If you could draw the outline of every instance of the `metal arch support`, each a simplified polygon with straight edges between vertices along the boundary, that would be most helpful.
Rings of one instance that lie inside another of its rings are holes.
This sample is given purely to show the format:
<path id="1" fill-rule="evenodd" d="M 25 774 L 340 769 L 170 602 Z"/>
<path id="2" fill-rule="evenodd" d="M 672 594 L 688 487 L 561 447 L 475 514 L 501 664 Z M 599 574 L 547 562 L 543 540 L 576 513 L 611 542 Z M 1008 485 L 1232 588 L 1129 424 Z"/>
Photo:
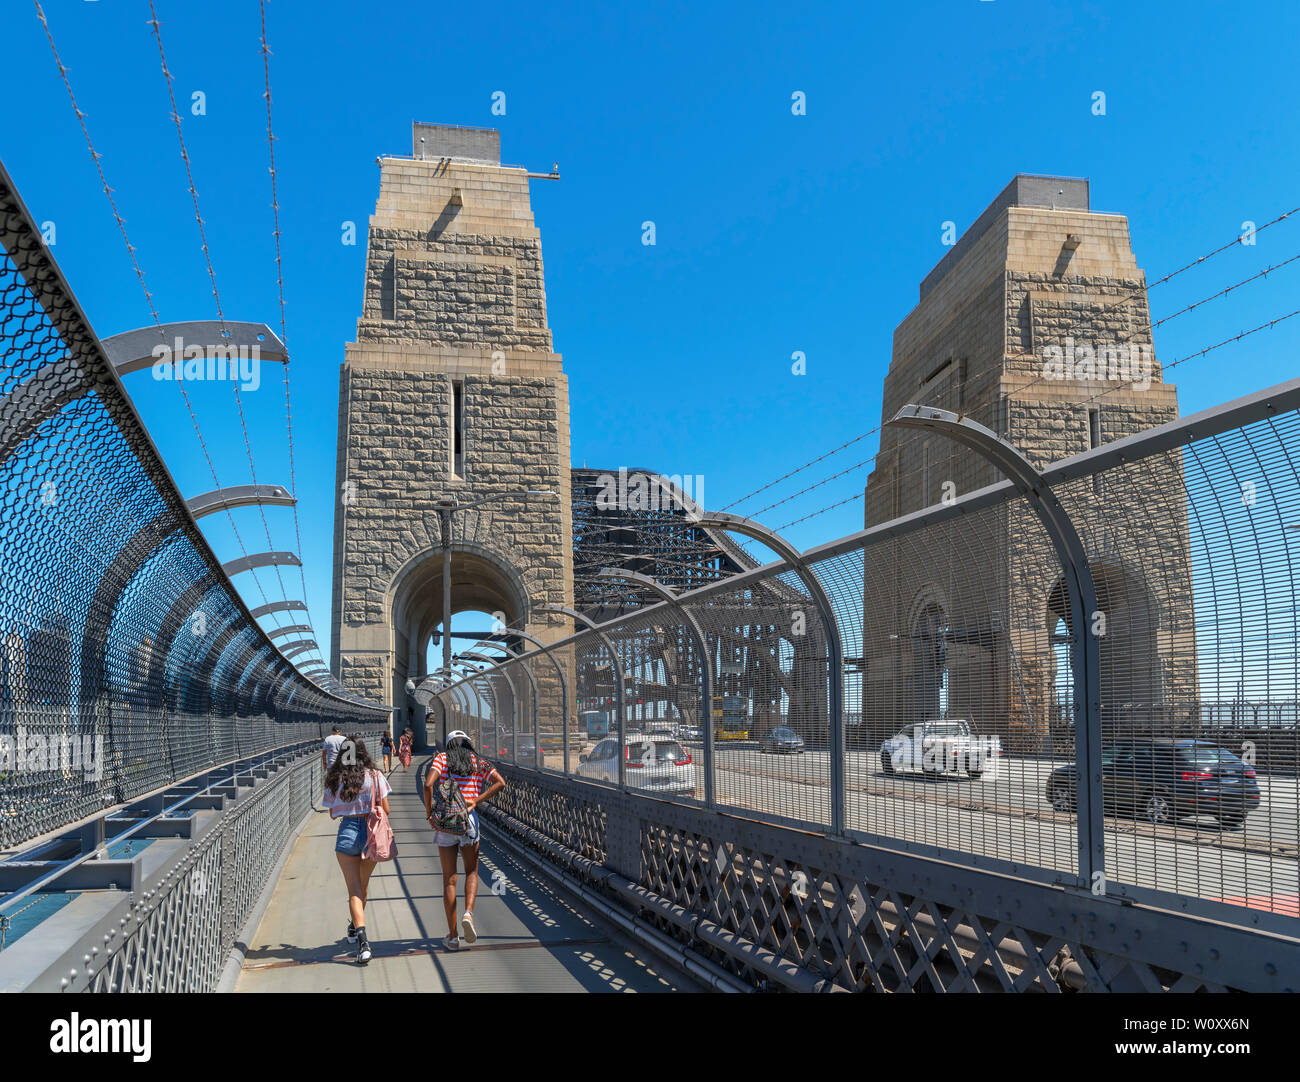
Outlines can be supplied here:
<path id="1" fill-rule="evenodd" d="M 215 671 L 216 664 L 231 641 L 243 629 L 240 624 L 238 609 L 231 609 L 196 670 L 206 676 L 201 685 L 202 712 L 207 712 L 211 708 L 215 689 L 211 678 Z"/>
<path id="2" fill-rule="evenodd" d="M 199 348 L 205 359 L 226 350 L 256 350 L 257 359 L 284 364 L 288 359 L 285 345 L 269 326 L 261 323 L 204 320 L 175 322 L 138 328 L 101 339 L 105 354 L 119 377 L 148 368 L 160 360 L 159 350 L 165 350 L 168 360 L 184 360 L 184 350 Z"/>
<path id="3" fill-rule="evenodd" d="M 207 515 L 225 510 L 248 506 L 294 506 L 297 501 L 283 485 L 250 484 L 224 487 L 189 498 L 185 503 L 193 518 L 197 520 Z"/>
<path id="4" fill-rule="evenodd" d="M 555 604 L 548 604 L 545 610 L 565 614 L 593 632 L 602 643 L 610 656 L 612 670 L 615 680 L 615 705 L 620 741 L 623 734 L 623 720 L 625 708 L 624 699 L 624 674 L 620 660 L 612 642 L 598 624 L 586 615 L 566 606 Z M 564 769 L 566 776 L 569 771 L 567 753 L 567 725 L 566 728 L 566 753 Z"/>
<path id="5" fill-rule="evenodd" d="M 106 683 L 104 674 L 110 627 L 121 597 L 149 556 L 179 532 L 181 528 L 171 513 L 164 511 L 145 523 L 118 551 L 103 574 L 88 605 L 81 645 L 81 702 L 84 709 L 93 709 Z M 150 693 L 154 690 L 151 658 Z"/>
<path id="6" fill-rule="evenodd" d="M 465 665 L 466 678 L 465 683 L 475 694 L 475 706 L 484 700 L 483 690 L 485 689 L 491 704 L 493 733 L 502 723 L 502 712 L 496 686 L 492 676 L 503 676 L 499 673 L 489 674 L 490 670 L 480 670 Z M 503 677 L 509 687 L 512 707 L 511 728 L 515 732 L 514 711 L 518 696 L 513 684 L 508 677 Z M 481 727 L 484 720 L 480 714 L 474 714 Z M 482 685 L 477 684 L 481 678 Z M 474 706 L 466 706 L 471 710 Z"/>
<path id="7" fill-rule="evenodd" d="M 457 699 L 468 710 L 469 700 L 461 686 L 464 681 L 454 679 L 458 674 L 444 667 L 437 670 L 424 679 L 418 686 L 408 693 L 416 697 L 417 704 L 427 707 L 427 703 L 420 703 L 418 693 L 427 690 L 427 686 L 437 680 L 443 684 L 441 688 L 432 692 L 431 698 L 437 698 L 442 709 L 442 741 L 444 748 L 449 730 L 448 704 L 443 698 L 444 694 L 452 696 L 453 702 L 452 709 L 460 710 L 461 706 L 456 704 Z"/>
<path id="8" fill-rule="evenodd" d="M 462 685 L 467 683 L 478 701 L 483 701 L 483 692 L 476 682 L 481 678 L 491 703 L 493 731 L 503 725 L 503 714 L 493 676 L 503 679 L 510 695 L 511 715 L 509 723 L 513 735 L 517 730 L 515 716 L 518 709 L 519 695 L 513 680 L 505 672 L 498 672 L 507 662 L 495 662 L 491 659 L 483 658 L 488 665 L 487 669 L 479 669 L 463 662 L 453 661 L 453 665 L 459 664 L 463 670 Z"/>
<path id="9" fill-rule="evenodd" d="M 467 682 L 472 682 L 468 676 L 447 670 L 447 685 L 435 695 L 441 700 L 443 694 L 449 695 L 453 701 L 453 709 L 464 712 L 468 716 L 471 711 L 471 701 L 467 692 L 463 686 Z M 447 704 L 443 702 L 444 711 L 443 722 L 444 726 L 443 739 L 443 745 L 445 749 L 447 736 L 450 731 L 446 712 Z M 455 679 L 456 675 L 460 675 L 460 680 Z"/>
<path id="10" fill-rule="evenodd" d="M 550 660 L 556 671 L 561 690 L 562 748 L 563 760 L 567 772 L 568 752 L 568 726 L 569 698 L 567 684 L 563 671 L 558 661 L 550 651 L 550 647 L 537 638 L 526 632 L 518 629 L 507 628 L 499 635 L 513 635 L 533 644 Z M 535 732 L 535 746 L 537 757 L 537 765 L 541 768 L 541 759 L 540 734 Z M 521 661 L 526 662 L 521 654 Z"/>
<path id="11" fill-rule="evenodd" d="M 485 641 L 492 645 L 499 645 L 496 641 L 498 636 L 514 635 L 532 644 L 549 659 L 555 669 L 560 683 L 561 697 L 562 739 L 564 757 L 567 764 L 568 698 L 567 682 L 558 661 L 550 652 L 550 648 L 540 640 L 525 631 L 508 628 L 503 631 L 494 633 Z M 538 769 L 542 769 L 540 734 L 538 719 L 538 699 L 537 686 L 534 680 L 534 706 L 533 710 L 534 726 L 534 764 Z M 531 672 L 527 657 L 536 652 L 513 651 L 527 671 Z"/>
<path id="12" fill-rule="evenodd" d="M 252 610 L 250 614 L 254 620 L 278 611 L 307 611 L 307 605 L 302 601 L 287 599 L 280 599 L 260 606 Z"/>
<path id="13" fill-rule="evenodd" d="M 220 585 L 215 575 L 205 573 L 180 594 L 170 607 L 161 624 L 155 641 L 149 679 L 151 687 L 162 687 L 166 667 L 172 651 L 183 630 L 197 612 L 207 596 Z M 175 703 L 167 703 L 167 709 L 171 708 Z"/>
<path id="14" fill-rule="evenodd" d="M 828 698 L 828 718 L 830 729 L 831 833 L 836 836 L 843 836 L 845 824 L 845 760 L 846 754 L 843 706 L 843 657 L 842 638 L 829 596 L 798 550 L 777 533 L 746 517 L 720 512 L 699 512 L 696 519 L 700 524 L 734 531 L 764 543 L 790 564 L 806 587 L 820 611 L 827 638 L 829 671 Z"/>
<path id="15" fill-rule="evenodd" d="M 272 640 L 278 637 L 290 634 L 298 634 L 304 632 L 311 633 L 315 630 L 308 624 L 294 624 L 271 629 L 267 631 L 267 637 Z"/>
<path id="16" fill-rule="evenodd" d="M 641 585 L 672 606 L 691 628 L 700 650 L 701 665 L 702 717 L 704 737 L 705 805 L 711 808 L 715 802 L 714 769 L 714 748 L 712 716 L 712 660 L 706 635 L 694 615 L 682 603 L 677 592 L 650 576 L 637 572 L 603 568 L 598 573 L 598 578 L 627 580 Z M 620 789 L 626 786 L 624 758 L 620 755 Z M 619 718 L 619 738 L 621 747 L 624 738 L 624 718 Z"/>
<path id="17" fill-rule="evenodd" d="M 266 675 L 275 662 L 274 651 L 266 650 L 263 645 L 257 644 L 256 649 L 243 664 L 242 676 L 236 686 L 235 695 L 237 704 L 246 698 L 248 713 L 255 713 L 254 705 L 259 703 L 265 690 L 261 684 Z"/>
<path id="18" fill-rule="evenodd" d="M 38 369 L 14 389 L 0 397 L 0 463 L 5 462 L 25 440 L 68 405 L 94 391 L 106 389 L 87 374 L 72 358 L 68 357 L 49 362 Z"/>
<path id="19" fill-rule="evenodd" d="M 1105 866 L 1101 766 L 1100 676 L 1098 636 L 1092 633 L 1091 619 L 1098 610 L 1096 590 L 1085 549 L 1076 528 L 1045 479 L 1021 453 L 990 430 L 970 419 L 945 410 L 908 404 L 887 425 L 925 429 L 942 434 L 967 447 L 1001 470 L 1030 502 L 1052 543 L 1062 568 L 1071 611 L 1071 662 L 1075 688 L 1083 691 L 1075 696 L 1074 710 L 1078 828 L 1078 870 L 1082 886 L 1095 890 L 1094 876 L 1099 874 L 1104 885 Z"/>
<path id="20" fill-rule="evenodd" d="M 225 692 L 225 700 L 237 718 L 240 711 L 243 684 L 252 663 L 265 648 L 265 644 L 255 638 L 238 649 L 226 663 L 233 682 L 229 690 Z"/>
<path id="21" fill-rule="evenodd" d="M 500 643 L 488 640 L 480 640 L 475 646 L 485 646 L 499 649 L 507 654 L 507 660 L 517 661 L 522 668 L 528 680 L 532 693 L 532 726 L 535 751 L 537 747 L 538 732 L 537 717 L 539 695 L 536 680 L 527 661 L 523 658 L 522 653 Z M 518 698 L 517 692 L 514 692 L 514 682 L 510 680 L 508 665 L 504 662 L 493 664 L 511 684 L 513 694 Z M 484 661 L 492 665 L 494 660 L 478 653 L 462 652 L 461 656 Z M 514 752 L 517 761 L 517 742 L 518 726 L 515 727 L 516 745 Z"/>
<path id="22" fill-rule="evenodd" d="M 477 644 L 502 649 L 510 660 L 518 661 L 528 680 L 532 693 L 532 728 L 535 754 L 537 749 L 537 717 L 538 687 L 530 666 L 521 657 L 519 653 L 502 644 L 484 641 Z M 485 662 L 501 670 L 506 679 L 510 679 L 504 664 L 496 662 L 491 658 L 479 653 L 462 651 L 460 657 Z M 519 727 L 516 723 L 513 727 L 515 738 L 512 753 L 518 763 L 517 735 Z M 518 695 L 514 692 L 514 698 L 518 701 Z M 516 709 L 515 714 L 521 713 Z"/>
<path id="23" fill-rule="evenodd" d="M 240 573 L 261 567 L 272 566 L 301 566 L 301 561 L 297 555 L 291 552 L 279 551 L 268 551 L 247 555 L 228 562 L 222 565 L 222 570 L 229 579 Z"/>
<path id="24" fill-rule="evenodd" d="M 281 655 L 287 660 L 307 650 L 318 649 L 318 644 L 313 640 L 300 640 L 287 644 L 280 651 Z"/>

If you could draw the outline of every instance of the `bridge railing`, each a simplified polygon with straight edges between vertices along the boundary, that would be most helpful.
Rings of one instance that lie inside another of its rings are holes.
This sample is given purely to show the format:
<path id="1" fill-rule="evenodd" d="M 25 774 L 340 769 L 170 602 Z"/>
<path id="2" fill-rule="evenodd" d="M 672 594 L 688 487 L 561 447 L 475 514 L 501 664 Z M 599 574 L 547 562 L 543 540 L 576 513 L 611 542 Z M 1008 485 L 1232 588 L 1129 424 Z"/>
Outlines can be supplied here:
<path id="1" fill-rule="evenodd" d="M 298 673 L 257 623 L 202 535 L 129 398 L 7 174 L 0 173 L 0 531 L 0 850 L 98 814 L 217 764 L 325 734 L 334 723 L 348 731 L 382 725 L 386 711 L 362 700 L 332 694 Z"/>
<path id="2" fill-rule="evenodd" d="M 466 728 L 489 756 L 626 793 L 805 829 L 1083 891 L 1100 898 L 1146 900 L 1292 936 L 1297 931 L 1300 730 L 1283 722 L 1300 695 L 1297 558 L 1300 551 L 1300 380 L 1040 467 L 1083 543 L 1096 603 L 1081 629 L 1070 608 L 1065 572 L 1029 494 L 1010 482 L 975 477 L 953 458 L 951 488 L 940 467 L 912 480 L 940 502 L 801 554 L 820 591 L 784 559 L 658 603 L 550 645 L 565 674 L 568 713 L 557 748 L 554 716 L 538 722 L 519 670 L 527 666 L 540 683 L 551 666 L 536 652 L 484 671 L 441 695 L 448 727 Z M 1234 700 L 1277 704 L 1276 721 L 1258 730 L 1224 725 L 1223 703 Z M 1086 682 L 1073 647 L 1079 635 L 1095 636 L 1098 696 L 1091 705 L 1075 702 Z M 1078 717 L 1098 727 L 1098 752 L 1079 754 Z M 1100 810 L 1097 831 L 1076 810 L 1081 794 Z M 825 619 L 818 594 L 828 597 L 833 619 Z"/>

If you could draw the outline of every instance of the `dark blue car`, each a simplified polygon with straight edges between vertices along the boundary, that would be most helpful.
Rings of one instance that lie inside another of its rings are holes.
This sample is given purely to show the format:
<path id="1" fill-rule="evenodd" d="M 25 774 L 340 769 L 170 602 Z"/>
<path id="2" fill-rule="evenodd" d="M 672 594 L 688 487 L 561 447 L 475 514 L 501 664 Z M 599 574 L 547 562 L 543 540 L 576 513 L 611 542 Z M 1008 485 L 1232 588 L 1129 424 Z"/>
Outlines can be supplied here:
<path id="1" fill-rule="evenodd" d="M 1131 739 L 1112 742 L 1102 748 L 1102 782 L 1105 813 L 1129 812 L 1154 824 L 1167 824 L 1189 816 L 1214 816 L 1224 828 L 1234 829 L 1242 825 L 1247 815 L 1260 805 L 1261 798 L 1254 770 L 1234 754 L 1208 741 L 1188 739 Z M 1076 767 L 1072 764 L 1053 771 L 1046 780 L 1045 795 L 1056 811 L 1070 811 L 1075 809 Z"/>
<path id="2" fill-rule="evenodd" d="M 793 729 L 786 727 L 778 727 L 773 729 L 764 736 L 760 742 L 760 753 L 769 753 L 803 754 L 805 750 L 804 740 Z"/>

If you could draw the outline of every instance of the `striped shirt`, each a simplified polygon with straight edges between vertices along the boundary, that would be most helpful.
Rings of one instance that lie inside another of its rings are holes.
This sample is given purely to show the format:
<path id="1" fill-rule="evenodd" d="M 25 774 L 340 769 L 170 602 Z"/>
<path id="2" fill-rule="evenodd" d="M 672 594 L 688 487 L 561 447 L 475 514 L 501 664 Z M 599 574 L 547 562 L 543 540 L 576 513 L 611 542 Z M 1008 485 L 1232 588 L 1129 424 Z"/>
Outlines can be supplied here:
<path id="1" fill-rule="evenodd" d="M 495 769 L 491 763 L 473 754 L 473 774 L 467 775 L 449 774 L 450 778 L 456 783 L 463 797 L 467 799 L 480 797 L 488 785 L 488 780 Z M 436 781 L 447 773 L 447 756 L 443 751 L 433 761 L 430 771 Z"/>
<path id="2" fill-rule="evenodd" d="M 323 801 L 325 809 L 329 810 L 332 818 L 357 815 L 368 815 L 372 811 L 374 799 L 382 800 L 390 794 L 392 788 L 381 772 L 367 769 L 361 790 L 351 802 L 344 802 L 339 795 L 326 790 Z M 377 777 L 379 784 L 378 797 L 374 796 L 374 782 Z"/>

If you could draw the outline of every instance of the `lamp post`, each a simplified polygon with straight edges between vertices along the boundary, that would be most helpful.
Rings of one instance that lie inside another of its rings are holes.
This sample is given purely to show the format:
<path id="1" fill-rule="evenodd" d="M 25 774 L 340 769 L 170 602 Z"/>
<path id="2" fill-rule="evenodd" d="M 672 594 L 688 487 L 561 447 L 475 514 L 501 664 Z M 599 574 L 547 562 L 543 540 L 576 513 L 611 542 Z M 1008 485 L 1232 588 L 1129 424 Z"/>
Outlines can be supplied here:
<path id="1" fill-rule="evenodd" d="M 437 501 L 435 506 L 440 518 L 441 547 L 443 554 L 442 580 L 443 619 L 442 626 L 443 648 L 443 667 L 450 670 L 452 659 L 450 628 L 451 616 L 451 544 L 453 515 L 457 512 L 474 508 L 506 498 L 526 498 L 536 496 L 556 496 L 555 491 L 542 489 L 528 489 L 503 492 L 466 503 L 457 503 L 453 500 L 444 498 Z"/>
<path id="2" fill-rule="evenodd" d="M 555 604 L 545 605 L 547 611 L 560 613 L 567 616 L 595 633 L 605 647 L 610 658 L 611 669 L 614 679 L 616 717 L 620 719 L 619 723 L 620 739 L 622 730 L 622 719 L 624 712 L 624 676 L 621 664 L 612 642 L 594 621 L 584 614 L 566 606 Z M 567 722 L 565 736 L 565 774 L 569 771 L 567 753 Z"/>
<path id="3" fill-rule="evenodd" d="M 705 805 L 712 808 L 714 802 L 712 699 L 712 660 L 704 632 L 693 614 L 681 602 L 676 592 L 653 577 L 636 572 L 603 567 L 598 573 L 598 578 L 622 580 L 639 584 L 671 605 L 685 621 L 697 642 L 701 661 L 701 715 L 704 737 Z M 619 787 L 625 787 L 625 756 L 619 755 Z M 620 712 L 619 723 L 619 745 L 623 748 L 624 720 Z"/>

